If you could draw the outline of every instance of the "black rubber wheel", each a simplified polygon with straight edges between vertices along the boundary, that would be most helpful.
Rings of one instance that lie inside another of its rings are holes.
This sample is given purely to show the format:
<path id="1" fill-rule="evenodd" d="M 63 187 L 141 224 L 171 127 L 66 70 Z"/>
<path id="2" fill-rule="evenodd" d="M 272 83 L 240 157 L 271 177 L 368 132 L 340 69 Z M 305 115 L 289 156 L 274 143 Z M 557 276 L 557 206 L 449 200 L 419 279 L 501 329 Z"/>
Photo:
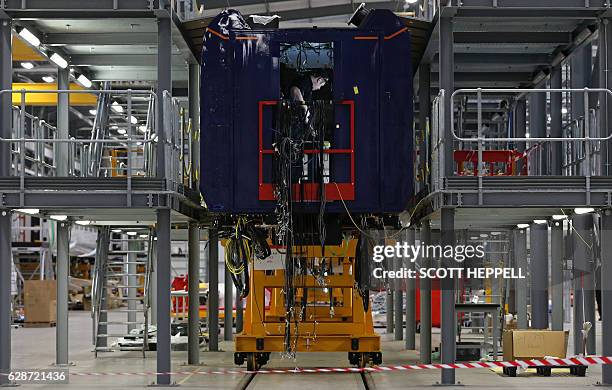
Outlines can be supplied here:
<path id="1" fill-rule="evenodd" d="M 259 365 L 257 359 L 256 354 L 252 352 L 250 352 L 246 354 L 247 370 L 250 371 L 256 371 L 259 369 Z"/>
<path id="2" fill-rule="evenodd" d="M 549 367 L 543 367 L 541 370 L 542 375 L 546 377 L 550 377 L 552 369 Z"/>
<path id="3" fill-rule="evenodd" d="M 586 376 L 587 368 L 587 366 L 579 366 L 575 368 L 576 374 L 577 376 L 584 377 Z"/>
<path id="4" fill-rule="evenodd" d="M 517 368 L 515 367 L 510 367 L 506 369 L 507 373 L 508 376 L 512 377 L 516 377 L 517 375 Z"/>

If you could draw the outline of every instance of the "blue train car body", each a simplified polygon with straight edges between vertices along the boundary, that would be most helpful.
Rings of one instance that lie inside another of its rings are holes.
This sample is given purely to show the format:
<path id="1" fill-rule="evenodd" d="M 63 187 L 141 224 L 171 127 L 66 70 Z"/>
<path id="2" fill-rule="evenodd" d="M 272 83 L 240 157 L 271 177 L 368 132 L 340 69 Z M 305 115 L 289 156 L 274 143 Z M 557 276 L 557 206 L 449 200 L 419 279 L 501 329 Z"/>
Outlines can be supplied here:
<path id="1" fill-rule="evenodd" d="M 275 106 L 283 97 L 282 72 L 284 57 L 292 57 L 291 45 L 306 42 L 315 45 L 325 44 L 333 60 L 333 66 L 327 63 L 334 88 L 329 91 L 333 107 L 334 135 L 329 154 L 329 179 L 325 186 L 326 212 L 343 212 L 343 199 L 349 210 L 356 213 L 397 213 L 404 210 L 413 192 L 413 101 L 410 34 L 399 18 L 388 10 L 372 10 L 358 28 L 315 28 L 305 29 L 251 28 L 237 10 L 226 10 L 215 18 L 206 29 L 201 65 L 201 192 L 210 211 L 221 213 L 271 213 L 276 207 L 272 186 L 272 170 Z M 316 203 L 318 191 L 315 187 L 296 190 L 308 193 L 300 199 L 305 203 Z"/>

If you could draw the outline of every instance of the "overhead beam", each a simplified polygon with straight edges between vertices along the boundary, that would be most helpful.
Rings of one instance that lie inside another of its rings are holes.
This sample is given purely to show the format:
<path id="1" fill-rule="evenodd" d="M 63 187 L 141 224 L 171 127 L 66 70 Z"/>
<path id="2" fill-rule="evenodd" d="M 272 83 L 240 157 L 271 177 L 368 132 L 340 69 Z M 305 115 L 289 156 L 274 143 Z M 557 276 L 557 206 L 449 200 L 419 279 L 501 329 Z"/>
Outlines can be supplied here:
<path id="1" fill-rule="evenodd" d="M 489 65 L 522 65 L 526 64 L 537 65 L 549 65 L 553 58 L 549 54 L 531 53 L 499 53 L 490 56 L 479 53 L 455 53 L 454 59 L 456 64 L 462 64 L 469 65 L 474 64 Z M 436 53 L 433 61 L 438 62 L 438 54 Z"/>
<path id="2" fill-rule="evenodd" d="M 529 31 L 519 32 L 500 32 L 490 31 L 482 32 L 456 32 L 454 38 L 454 43 L 473 44 L 484 44 L 489 43 L 508 44 L 531 43 L 567 44 L 571 42 L 571 34 L 567 32 L 533 32 Z"/>
<path id="3" fill-rule="evenodd" d="M 352 3 L 348 3 L 346 4 L 309 8 L 305 8 L 282 11 L 275 11 L 274 13 L 280 16 L 282 21 L 286 21 L 300 19 L 307 19 L 321 17 L 343 15 L 354 13 L 354 9 Z M 398 1 L 385 1 L 383 2 L 379 2 L 371 3 L 370 6 L 377 9 L 384 9 L 397 10 Z"/>
<path id="4" fill-rule="evenodd" d="M 71 56 L 71 63 L 78 66 L 153 66 L 157 58 L 157 54 L 84 54 L 76 54 Z M 186 65 L 185 59 L 179 55 L 172 55 L 172 65 Z"/>
<path id="5" fill-rule="evenodd" d="M 106 33 L 53 33 L 47 34 L 44 43 L 51 45 L 153 45 L 157 46 L 157 35 L 155 32 L 147 33 L 133 32 L 127 33 L 123 32 L 117 33 L 110 32 Z"/>
<path id="6" fill-rule="evenodd" d="M 105 69 L 101 70 L 95 69 L 92 70 L 92 80 L 97 81 L 157 81 L 157 72 L 153 66 L 152 68 L 140 69 Z M 172 70 L 172 77 L 173 81 L 188 81 L 188 72 L 186 67 L 184 70 Z"/>

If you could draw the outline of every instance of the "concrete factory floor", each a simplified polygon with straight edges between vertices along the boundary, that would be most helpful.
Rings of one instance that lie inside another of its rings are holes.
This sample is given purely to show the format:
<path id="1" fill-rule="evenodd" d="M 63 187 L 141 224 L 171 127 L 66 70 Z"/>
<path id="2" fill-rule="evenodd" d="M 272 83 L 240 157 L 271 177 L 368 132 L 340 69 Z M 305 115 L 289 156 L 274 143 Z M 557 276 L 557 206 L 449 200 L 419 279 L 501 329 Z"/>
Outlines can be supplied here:
<path id="1" fill-rule="evenodd" d="M 72 372 L 102 373 L 125 372 L 143 373 L 155 371 L 155 352 L 148 352 L 144 361 L 140 352 L 122 352 L 106 353 L 95 359 L 91 348 L 92 324 L 89 312 L 70 312 L 70 360 L 75 363 Z M 553 372 L 552 377 L 538 377 L 531 375 L 513 378 L 505 377 L 488 369 L 470 369 L 456 370 L 457 380 L 466 387 L 481 389 L 525 389 L 552 390 L 585 388 L 593 386 L 601 378 L 601 366 L 588 368 L 587 376 L 583 378 L 571 376 L 567 373 Z M 173 352 L 173 371 L 187 371 L 193 374 L 174 376 L 173 380 L 182 387 L 208 389 L 236 389 L 244 375 L 201 375 L 194 372 L 221 369 L 234 369 L 232 343 L 221 341 L 220 346 L 225 352 L 216 353 L 203 351 L 201 355 L 202 366 L 185 366 L 186 352 Z M 55 328 L 21 328 L 12 330 L 12 367 L 21 369 L 28 368 L 49 368 L 54 360 L 55 346 Z M 307 386 L 317 390 L 363 389 L 364 385 L 358 374 L 335 373 L 331 374 L 258 374 L 247 389 L 294 389 Z M 19 388 L 67 389 L 144 389 L 154 381 L 154 376 L 72 376 L 70 385 L 23 385 Z M 377 389 L 415 389 L 430 387 L 440 379 L 439 370 L 411 370 L 370 374 Z M 304 367 L 348 367 L 347 353 L 298 353 L 297 362 L 282 359 L 275 353 L 266 368 L 279 367 L 287 368 Z M 390 341 L 393 335 L 383 335 L 383 357 L 385 365 L 414 363 L 418 361 L 418 352 L 403 350 L 404 341 Z M 434 329 L 433 345 L 439 345 L 439 329 Z M 121 318 L 119 313 L 112 313 L 110 320 Z M 599 322 L 597 326 L 598 346 L 601 333 Z"/>

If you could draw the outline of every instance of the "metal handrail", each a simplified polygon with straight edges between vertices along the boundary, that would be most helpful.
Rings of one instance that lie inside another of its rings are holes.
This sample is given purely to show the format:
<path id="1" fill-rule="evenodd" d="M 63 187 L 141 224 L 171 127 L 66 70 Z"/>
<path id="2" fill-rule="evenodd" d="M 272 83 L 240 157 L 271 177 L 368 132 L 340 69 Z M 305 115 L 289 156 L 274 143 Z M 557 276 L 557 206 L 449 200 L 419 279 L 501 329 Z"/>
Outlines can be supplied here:
<path id="1" fill-rule="evenodd" d="M 520 138 L 506 137 L 486 138 L 484 137 L 470 138 L 459 137 L 455 132 L 454 119 L 454 98 L 459 94 L 476 93 L 479 106 L 478 112 L 481 113 L 482 93 L 570 93 L 584 92 L 585 98 L 585 116 L 589 113 L 588 93 L 608 93 L 612 98 L 612 91 L 608 89 L 600 88 L 566 89 L 546 89 L 542 88 L 538 89 L 489 89 L 478 88 L 474 89 L 457 89 L 451 96 L 450 100 L 451 104 L 450 108 L 451 122 L 452 129 L 451 134 L 455 140 L 463 142 L 531 142 L 536 141 L 545 142 L 592 141 L 607 141 L 612 139 L 612 134 L 607 137 L 575 137 L 571 138 L 547 137 L 528 137 Z M 479 114 L 479 129 L 482 124 Z"/>

